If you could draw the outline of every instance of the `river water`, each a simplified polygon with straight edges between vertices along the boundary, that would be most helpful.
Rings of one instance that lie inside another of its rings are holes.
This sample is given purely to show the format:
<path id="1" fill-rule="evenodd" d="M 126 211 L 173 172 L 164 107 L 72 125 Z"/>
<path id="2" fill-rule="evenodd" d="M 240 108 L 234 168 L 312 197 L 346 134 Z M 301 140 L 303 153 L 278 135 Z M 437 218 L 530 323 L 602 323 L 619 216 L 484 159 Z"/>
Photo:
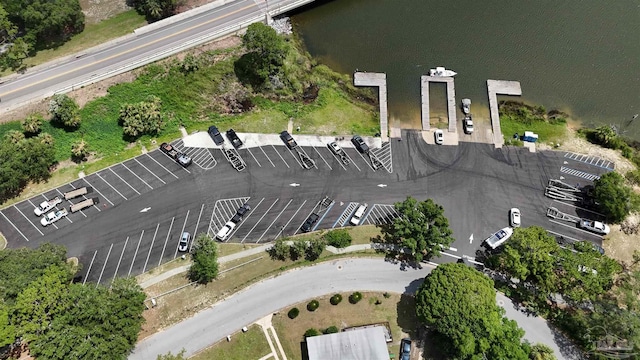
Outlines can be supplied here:
<path id="1" fill-rule="evenodd" d="M 632 122 L 632 116 L 640 111 L 640 0 L 518 0 L 335 0 L 318 1 L 316 5 L 293 16 L 293 21 L 309 52 L 321 62 L 340 72 L 351 73 L 356 69 L 387 73 L 389 110 L 392 124 L 415 128 L 420 128 L 420 77 L 434 66 L 444 66 L 458 72 L 455 81 L 457 103 L 464 97 L 472 98 L 474 114 L 488 118 L 487 79 L 520 81 L 523 93 L 522 100 L 567 112 L 585 125 L 616 124 L 630 137 L 640 140 L 640 117 Z M 432 112 L 446 114 L 444 86 L 435 86 L 431 93 Z"/>

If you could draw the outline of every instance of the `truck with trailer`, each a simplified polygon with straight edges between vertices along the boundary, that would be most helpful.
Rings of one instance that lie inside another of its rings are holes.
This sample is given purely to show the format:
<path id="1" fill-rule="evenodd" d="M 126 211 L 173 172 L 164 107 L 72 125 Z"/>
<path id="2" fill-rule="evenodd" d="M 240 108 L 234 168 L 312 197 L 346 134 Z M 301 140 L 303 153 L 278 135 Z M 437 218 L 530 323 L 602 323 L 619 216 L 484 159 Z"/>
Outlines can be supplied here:
<path id="1" fill-rule="evenodd" d="M 54 208 L 54 207 L 62 202 L 62 199 L 58 196 L 57 196 L 52 199 L 43 202 L 37 206 L 34 210 L 34 212 L 36 216 L 40 216 L 44 214 L 48 211 Z"/>
<path id="2" fill-rule="evenodd" d="M 86 187 L 81 187 L 68 192 L 65 192 L 63 195 L 65 200 L 70 200 L 77 197 L 85 195 L 90 192 L 90 188 Z"/>
<path id="3" fill-rule="evenodd" d="M 165 153 L 168 156 L 173 159 L 179 164 L 185 168 L 191 165 L 192 161 L 190 157 L 183 153 L 177 150 L 173 145 L 166 143 L 162 143 L 160 147 L 161 151 Z"/>
<path id="4" fill-rule="evenodd" d="M 55 222 L 68 215 L 68 213 L 66 209 L 61 209 L 59 210 L 50 212 L 41 218 L 41 225 L 46 227 L 46 226 L 54 223 Z"/>
<path id="5" fill-rule="evenodd" d="M 78 203 L 70 205 L 70 209 L 71 213 L 74 213 L 99 203 L 99 199 L 96 197 L 94 198 L 89 198 L 82 201 Z"/>
<path id="6" fill-rule="evenodd" d="M 585 219 L 580 219 L 579 223 L 578 221 L 578 226 L 583 229 L 602 235 L 607 235 L 610 231 L 610 227 L 602 222 Z"/>

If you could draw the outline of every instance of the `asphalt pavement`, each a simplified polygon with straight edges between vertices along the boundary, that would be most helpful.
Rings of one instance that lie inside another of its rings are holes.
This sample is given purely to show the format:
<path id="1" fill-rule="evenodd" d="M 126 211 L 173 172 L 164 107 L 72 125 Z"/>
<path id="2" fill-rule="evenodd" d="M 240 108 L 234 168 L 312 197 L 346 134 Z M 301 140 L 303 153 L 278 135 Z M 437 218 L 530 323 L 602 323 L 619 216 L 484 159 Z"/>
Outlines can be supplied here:
<path id="1" fill-rule="evenodd" d="M 280 311 L 286 311 L 289 305 L 328 294 L 340 292 L 362 291 L 391 292 L 413 294 L 433 267 L 426 266 L 421 269 L 413 269 L 379 259 L 359 259 L 342 259 L 296 269 L 263 281 L 233 295 L 205 310 L 200 312 L 189 318 L 139 342 L 129 358 L 130 360 L 155 358 L 158 354 L 165 354 L 170 351 L 175 353 L 184 348 L 189 356 L 269 314 Z M 579 359 L 576 350 L 568 344 L 565 338 L 550 328 L 544 319 L 523 314 L 505 296 L 497 294 L 497 302 L 506 309 L 506 317 L 517 321 L 519 326 L 525 330 L 525 338 L 534 344 L 539 342 L 550 345 L 559 359 Z"/>

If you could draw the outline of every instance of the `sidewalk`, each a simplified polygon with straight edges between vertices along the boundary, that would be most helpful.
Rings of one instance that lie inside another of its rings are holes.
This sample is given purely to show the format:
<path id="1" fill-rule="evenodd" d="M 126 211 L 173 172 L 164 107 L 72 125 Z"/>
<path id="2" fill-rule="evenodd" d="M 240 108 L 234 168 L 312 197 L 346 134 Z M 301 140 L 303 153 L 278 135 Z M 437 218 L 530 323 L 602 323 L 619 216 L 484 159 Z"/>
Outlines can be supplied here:
<path id="1" fill-rule="evenodd" d="M 227 263 L 235 260 L 266 252 L 266 250 L 272 246 L 272 244 L 267 244 L 260 246 L 218 258 L 218 263 L 221 264 Z M 145 281 L 139 284 L 144 289 L 174 276 L 188 271 L 191 263 L 169 270 Z M 356 245 L 352 245 L 343 249 L 338 249 L 332 246 L 327 246 L 326 250 L 335 254 L 341 254 L 366 250 L 372 248 L 371 244 L 360 244 Z M 294 242 L 290 241 L 289 245 Z"/>

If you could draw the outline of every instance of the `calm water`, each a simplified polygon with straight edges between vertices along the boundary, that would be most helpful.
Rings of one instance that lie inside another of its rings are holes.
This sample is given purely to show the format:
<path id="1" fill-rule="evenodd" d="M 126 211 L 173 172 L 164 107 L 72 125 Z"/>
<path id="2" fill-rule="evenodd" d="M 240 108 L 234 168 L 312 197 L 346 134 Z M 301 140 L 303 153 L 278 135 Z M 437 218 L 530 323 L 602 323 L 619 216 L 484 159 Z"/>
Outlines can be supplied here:
<path id="1" fill-rule="evenodd" d="M 633 115 L 640 112 L 640 0 L 525 0 L 517 1 L 481 0 L 336 0 L 321 3 L 294 16 L 293 20 L 311 54 L 337 71 L 349 74 L 356 69 L 387 73 L 389 108 L 392 120 L 406 127 L 420 127 L 420 75 L 427 73 L 429 68 L 441 65 L 458 72 L 455 81 L 457 101 L 466 96 L 472 99 L 474 113 L 488 117 L 486 79 L 519 80 L 523 91 L 522 100 L 566 111 L 587 125 L 602 124 L 616 124 L 626 130 L 626 135 L 640 140 L 640 118 L 627 126 Z M 436 112 L 445 112 L 444 90 L 434 88 L 431 100 Z"/>

